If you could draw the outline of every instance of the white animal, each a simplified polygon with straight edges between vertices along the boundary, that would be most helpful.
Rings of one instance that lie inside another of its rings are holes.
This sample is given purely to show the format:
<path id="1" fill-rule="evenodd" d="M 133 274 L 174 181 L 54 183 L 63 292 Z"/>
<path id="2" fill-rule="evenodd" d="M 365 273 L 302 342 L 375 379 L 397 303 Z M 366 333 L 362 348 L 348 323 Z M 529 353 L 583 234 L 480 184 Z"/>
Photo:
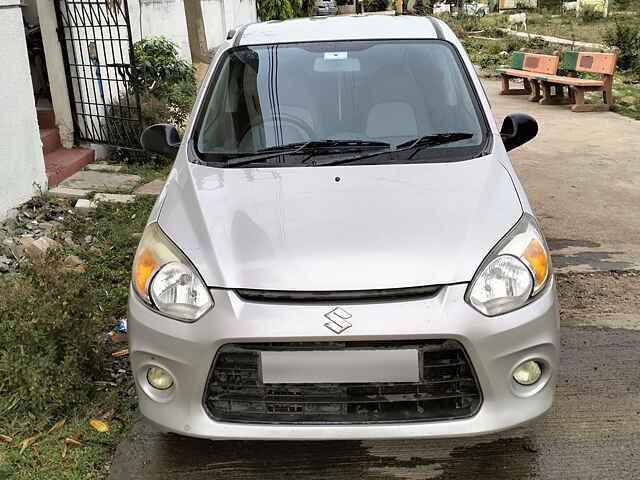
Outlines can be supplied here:
<path id="1" fill-rule="evenodd" d="M 517 14 L 513 14 L 508 17 L 509 28 L 515 27 L 515 30 L 518 30 L 518 25 L 522 25 L 525 31 L 527 30 L 526 19 L 527 19 L 526 14 L 527 13 L 519 13 Z"/>
<path id="2" fill-rule="evenodd" d="M 577 11 L 577 6 L 578 2 L 576 1 L 572 1 L 568 2 L 563 2 L 562 5 L 562 12 L 563 14 L 571 11 Z"/>

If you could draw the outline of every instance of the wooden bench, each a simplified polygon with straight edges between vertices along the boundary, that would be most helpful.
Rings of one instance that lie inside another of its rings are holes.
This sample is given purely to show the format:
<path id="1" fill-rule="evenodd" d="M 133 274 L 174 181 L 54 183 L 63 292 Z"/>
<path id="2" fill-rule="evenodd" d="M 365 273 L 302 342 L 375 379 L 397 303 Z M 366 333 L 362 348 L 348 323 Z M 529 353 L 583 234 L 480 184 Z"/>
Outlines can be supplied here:
<path id="1" fill-rule="evenodd" d="M 567 72 L 567 76 L 553 75 L 539 75 L 536 80 L 541 83 L 543 94 L 540 104 L 573 103 L 571 110 L 575 112 L 602 111 L 608 111 L 613 104 L 612 86 L 618 50 L 615 50 L 611 53 L 579 52 L 571 51 L 564 53 L 560 69 Z M 603 91 L 603 104 L 584 104 L 584 94 L 588 91 Z M 588 79 L 578 78 L 579 72 L 601 74 L 601 79 Z M 569 90 L 568 98 L 563 98 L 562 90 L 566 86 Z M 552 86 L 555 91 L 555 96 L 551 92 Z"/>
<path id="2" fill-rule="evenodd" d="M 501 74 L 502 82 L 502 86 L 501 95 L 529 95 L 529 101 L 537 101 L 541 98 L 540 89 L 537 78 L 544 75 L 554 76 L 557 72 L 559 61 L 559 57 L 555 55 L 548 55 L 529 53 L 525 51 L 519 51 L 512 54 L 511 68 L 500 68 L 496 71 Z M 518 89 L 511 89 L 508 81 L 512 78 L 523 78 L 524 88 Z"/>

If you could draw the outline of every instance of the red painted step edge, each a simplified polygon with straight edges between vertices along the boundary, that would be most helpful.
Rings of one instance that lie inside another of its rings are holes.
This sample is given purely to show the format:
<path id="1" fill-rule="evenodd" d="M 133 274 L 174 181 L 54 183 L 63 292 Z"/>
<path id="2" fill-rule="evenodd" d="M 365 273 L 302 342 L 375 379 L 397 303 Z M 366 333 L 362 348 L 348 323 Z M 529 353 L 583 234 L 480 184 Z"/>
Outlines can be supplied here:
<path id="1" fill-rule="evenodd" d="M 54 113 L 53 108 L 49 107 L 37 107 L 37 118 L 40 129 L 50 129 L 55 128 L 55 117 Z"/>
<path id="2" fill-rule="evenodd" d="M 44 159 L 46 172 L 48 179 L 48 187 L 52 188 L 56 186 L 64 180 L 83 168 L 88 164 L 93 162 L 95 154 L 94 150 L 85 148 L 75 148 L 71 149 L 60 149 L 47 154 Z"/>
<path id="3" fill-rule="evenodd" d="M 40 136 L 42 144 L 43 155 L 46 155 L 57 150 L 61 148 L 61 144 L 58 129 L 55 128 L 51 129 L 40 129 Z"/>

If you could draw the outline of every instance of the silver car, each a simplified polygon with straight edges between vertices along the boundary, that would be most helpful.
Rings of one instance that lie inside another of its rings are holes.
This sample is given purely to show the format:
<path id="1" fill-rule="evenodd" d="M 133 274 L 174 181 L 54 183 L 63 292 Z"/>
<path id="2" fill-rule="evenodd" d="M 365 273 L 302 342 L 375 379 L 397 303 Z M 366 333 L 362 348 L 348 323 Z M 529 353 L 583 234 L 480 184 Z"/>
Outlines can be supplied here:
<path id="1" fill-rule="evenodd" d="M 174 167 L 152 212 L 135 257 L 129 304 L 130 354 L 142 414 L 165 431 L 212 439 L 343 439 L 470 436 L 507 429 L 539 417 L 551 408 L 558 369 L 559 315 L 548 247 L 506 152 L 536 136 L 537 122 L 527 115 L 509 115 L 498 131 L 479 80 L 460 42 L 443 22 L 427 17 L 349 16 L 253 24 L 239 30 L 217 52 L 182 139 L 171 125 L 154 125 L 140 139 L 147 150 L 176 158 Z"/>
<path id="2" fill-rule="evenodd" d="M 315 8 L 317 16 L 337 15 L 338 9 L 336 5 L 333 1 L 328 0 L 318 1 Z"/>

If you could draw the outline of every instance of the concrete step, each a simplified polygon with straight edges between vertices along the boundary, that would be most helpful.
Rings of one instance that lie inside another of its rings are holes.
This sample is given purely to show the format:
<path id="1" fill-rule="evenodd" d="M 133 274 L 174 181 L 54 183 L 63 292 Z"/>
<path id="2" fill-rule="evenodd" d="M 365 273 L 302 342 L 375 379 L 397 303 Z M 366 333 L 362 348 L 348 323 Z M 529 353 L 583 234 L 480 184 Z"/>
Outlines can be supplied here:
<path id="1" fill-rule="evenodd" d="M 40 129 L 50 129 L 55 128 L 55 117 L 54 112 L 52 107 L 37 107 L 37 118 Z"/>
<path id="2" fill-rule="evenodd" d="M 44 158 L 49 188 L 55 187 L 64 180 L 94 161 L 95 154 L 94 150 L 85 148 L 75 148 L 71 149 L 59 149 L 53 152 L 46 154 Z"/>
<path id="3" fill-rule="evenodd" d="M 43 154 L 46 155 L 57 150 L 61 148 L 61 145 L 58 128 L 49 128 L 45 129 L 41 128 L 40 131 L 40 138 L 41 138 Z"/>

